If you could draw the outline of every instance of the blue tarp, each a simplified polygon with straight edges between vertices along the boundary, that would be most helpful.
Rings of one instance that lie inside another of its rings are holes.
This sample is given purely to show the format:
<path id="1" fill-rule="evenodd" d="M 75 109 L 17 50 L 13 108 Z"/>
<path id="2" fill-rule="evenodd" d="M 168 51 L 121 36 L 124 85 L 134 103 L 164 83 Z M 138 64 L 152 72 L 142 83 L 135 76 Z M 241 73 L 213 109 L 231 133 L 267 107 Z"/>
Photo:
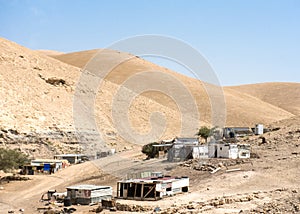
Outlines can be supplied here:
<path id="1" fill-rule="evenodd" d="M 50 164 L 44 164 L 44 171 L 50 171 Z"/>

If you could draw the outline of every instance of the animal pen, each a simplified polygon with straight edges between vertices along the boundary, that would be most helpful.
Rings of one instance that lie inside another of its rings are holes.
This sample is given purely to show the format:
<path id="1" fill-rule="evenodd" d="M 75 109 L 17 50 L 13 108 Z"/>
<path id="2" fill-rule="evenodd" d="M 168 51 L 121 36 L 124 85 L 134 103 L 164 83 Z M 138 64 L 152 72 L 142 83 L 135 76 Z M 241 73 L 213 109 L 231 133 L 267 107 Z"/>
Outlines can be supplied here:
<path id="1" fill-rule="evenodd" d="M 161 199 L 165 196 L 170 196 L 179 193 L 184 192 L 188 192 L 189 184 L 189 177 L 175 177 L 165 176 L 163 177 L 152 177 L 141 179 L 136 179 L 121 181 L 117 182 L 117 197 L 122 199 L 143 200 L 153 200 L 153 201 Z"/>

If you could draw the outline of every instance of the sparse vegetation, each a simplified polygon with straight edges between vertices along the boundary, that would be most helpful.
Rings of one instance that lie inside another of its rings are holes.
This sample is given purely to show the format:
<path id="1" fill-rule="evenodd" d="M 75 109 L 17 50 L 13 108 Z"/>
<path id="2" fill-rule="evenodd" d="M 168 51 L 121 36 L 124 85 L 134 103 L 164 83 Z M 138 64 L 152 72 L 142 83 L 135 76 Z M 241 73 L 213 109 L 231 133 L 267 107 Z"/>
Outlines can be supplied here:
<path id="1" fill-rule="evenodd" d="M 13 169 L 18 169 L 19 167 L 27 162 L 28 162 L 28 156 L 21 152 L 16 150 L 0 148 L 0 170 L 2 170 L 6 172 Z"/>
<path id="2" fill-rule="evenodd" d="M 142 147 L 142 153 L 146 154 L 148 157 L 149 158 L 154 158 L 158 153 L 158 151 L 152 146 L 154 145 L 158 145 L 158 143 L 157 142 L 153 142 L 148 144 L 147 144 Z"/>
<path id="3" fill-rule="evenodd" d="M 205 139 L 205 140 L 207 143 L 207 139 L 210 135 L 211 131 L 212 130 L 205 126 L 202 126 L 198 131 L 196 135 L 200 136 L 201 138 Z"/>

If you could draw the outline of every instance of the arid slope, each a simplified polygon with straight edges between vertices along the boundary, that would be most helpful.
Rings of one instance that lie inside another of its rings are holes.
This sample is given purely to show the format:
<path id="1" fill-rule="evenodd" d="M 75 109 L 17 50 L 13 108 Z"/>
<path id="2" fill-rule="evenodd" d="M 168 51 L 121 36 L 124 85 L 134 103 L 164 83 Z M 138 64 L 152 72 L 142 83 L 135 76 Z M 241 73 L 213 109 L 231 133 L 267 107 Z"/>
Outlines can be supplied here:
<path id="1" fill-rule="evenodd" d="M 297 95 L 294 94 L 294 88 L 299 88 L 299 84 L 289 83 L 285 83 L 286 92 L 290 96 L 276 96 L 276 92 L 273 92 L 273 84 L 266 84 L 265 87 L 269 89 L 261 92 L 263 94 L 251 94 L 239 88 L 231 87 L 225 87 L 223 92 L 224 94 L 226 105 L 226 125 L 239 126 L 243 125 L 250 126 L 256 123 L 272 123 L 272 122 L 288 118 L 294 115 L 295 111 L 294 109 L 298 109 L 300 105 L 299 102 L 295 102 L 292 108 L 285 108 L 282 104 L 282 97 L 287 97 L 292 99 L 287 102 L 294 102 Z M 195 99 L 203 122 L 207 123 L 211 123 L 211 108 L 210 101 L 207 90 L 208 85 L 200 81 L 180 74 L 137 57 L 132 58 L 132 59 L 121 64 L 112 70 L 106 78 L 109 81 L 118 84 L 123 84 L 124 81 L 143 71 L 158 71 L 166 73 L 177 78 L 183 86 L 189 90 Z M 63 62 L 82 68 L 94 57 L 98 50 L 87 50 L 89 51 L 84 51 L 52 56 L 55 58 Z M 177 106 L 161 93 L 151 91 L 143 94 L 161 104 L 176 110 Z M 116 58 L 120 52 L 114 51 L 113 50 L 108 60 Z M 268 91 L 273 93 L 269 95 L 274 98 L 272 103 L 270 99 L 266 99 Z M 274 85 L 283 86 L 281 83 L 274 83 Z"/>
<path id="2" fill-rule="evenodd" d="M 300 115 L 300 83 L 277 82 L 278 83 L 268 83 L 252 84 L 239 86 L 229 87 L 230 88 L 241 92 L 258 98 L 266 102 L 279 107 L 296 115 Z"/>

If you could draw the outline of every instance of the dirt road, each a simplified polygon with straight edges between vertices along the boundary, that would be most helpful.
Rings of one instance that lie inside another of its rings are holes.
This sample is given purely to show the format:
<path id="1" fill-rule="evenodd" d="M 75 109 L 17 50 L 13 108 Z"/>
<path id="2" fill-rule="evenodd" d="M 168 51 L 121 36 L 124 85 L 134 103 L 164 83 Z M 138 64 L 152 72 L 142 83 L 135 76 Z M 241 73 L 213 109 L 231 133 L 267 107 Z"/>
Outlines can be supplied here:
<path id="1" fill-rule="evenodd" d="M 2 185 L 4 189 L 0 191 L 0 213 L 6 213 L 10 209 L 18 210 L 23 207 L 26 213 L 36 213 L 37 207 L 44 205 L 39 202 L 41 195 L 51 189 L 55 189 L 60 192 L 65 191 L 66 186 L 82 183 L 104 185 L 110 185 L 116 191 L 116 181 L 127 176 L 128 174 L 145 171 L 162 171 L 171 175 L 185 176 L 189 176 L 190 180 L 190 188 L 189 193 L 182 194 L 154 202 L 122 200 L 118 200 L 118 202 L 129 205 L 135 205 L 148 206 L 153 208 L 157 207 L 170 213 L 178 212 L 185 213 L 189 211 L 209 213 L 237 213 L 241 210 L 262 209 L 268 209 L 276 213 L 276 206 L 283 207 L 277 212 L 295 213 L 300 203 L 300 169 L 300 132 L 297 125 L 291 126 L 287 123 L 285 127 L 278 131 L 266 134 L 267 144 L 259 145 L 260 139 L 255 136 L 245 140 L 252 145 L 252 152 L 257 153 L 260 158 L 255 158 L 244 164 L 233 166 L 242 169 L 242 171 L 227 173 L 223 170 L 211 175 L 209 172 L 197 171 L 187 167 L 180 166 L 176 163 L 169 163 L 163 160 L 159 160 L 155 159 L 146 161 L 142 159 L 137 151 L 126 152 L 94 161 L 72 166 L 57 173 L 52 175 L 41 175 L 29 176 L 32 180 L 19 182 L 13 182 Z M 91 207 L 85 206 L 81 206 L 78 213 L 87 213 Z M 232 201 L 228 204 L 219 205 L 219 201 L 215 206 L 217 200 L 226 200 Z"/>

